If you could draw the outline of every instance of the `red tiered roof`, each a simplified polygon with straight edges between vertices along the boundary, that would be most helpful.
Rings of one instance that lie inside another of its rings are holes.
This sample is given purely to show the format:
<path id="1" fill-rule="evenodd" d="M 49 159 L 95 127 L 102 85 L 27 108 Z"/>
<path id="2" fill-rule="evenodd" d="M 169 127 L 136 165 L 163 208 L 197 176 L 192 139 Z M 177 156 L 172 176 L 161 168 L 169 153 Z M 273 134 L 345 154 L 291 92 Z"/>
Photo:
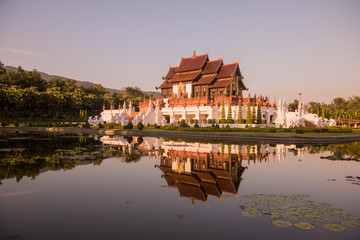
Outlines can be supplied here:
<path id="1" fill-rule="evenodd" d="M 168 72 L 166 76 L 163 78 L 168 80 L 172 79 L 176 72 L 178 68 L 179 67 L 170 67 Z"/>
<path id="2" fill-rule="evenodd" d="M 232 77 L 235 73 L 238 67 L 238 63 L 233 63 L 231 64 L 227 64 L 222 66 L 218 76 L 219 80 L 221 78 L 225 78 Z"/>
<path id="3" fill-rule="evenodd" d="M 208 61 L 202 73 L 203 75 L 208 74 L 217 73 L 219 69 L 222 64 L 223 59 L 217 59 L 219 60 Z"/>
<path id="4" fill-rule="evenodd" d="M 173 78 L 172 78 L 171 82 L 175 82 L 186 81 L 192 81 L 196 79 L 200 74 L 202 70 L 201 69 L 199 70 L 184 72 L 177 72 Z"/>
<path id="5" fill-rule="evenodd" d="M 198 81 L 193 83 L 193 85 L 208 85 L 212 83 L 215 78 L 216 78 L 217 74 L 215 73 L 216 74 L 212 74 L 202 75 L 201 77 Z"/>
<path id="6" fill-rule="evenodd" d="M 214 88 L 225 87 L 234 79 L 232 78 L 224 78 L 220 79 L 217 79 L 215 83 L 212 85 L 208 87 L 210 88 Z"/>
<path id="7" fill-rule="evenodd" d="M 158 88 L 160 89 L 167 88 L 171 88 L 172 86 L 172 85 L 169 81 L 165 80 Z"/>
<path id="8" fill-rule="evenodd" d="M 195 70 L 202 69 L 208 59 L 208 54 L 204 54 L 204 55 L 195 56 L 187 58 L 182 58 L 181 61 L 177 70 L 177 72 L 182 72 L 191 71 Z"/>

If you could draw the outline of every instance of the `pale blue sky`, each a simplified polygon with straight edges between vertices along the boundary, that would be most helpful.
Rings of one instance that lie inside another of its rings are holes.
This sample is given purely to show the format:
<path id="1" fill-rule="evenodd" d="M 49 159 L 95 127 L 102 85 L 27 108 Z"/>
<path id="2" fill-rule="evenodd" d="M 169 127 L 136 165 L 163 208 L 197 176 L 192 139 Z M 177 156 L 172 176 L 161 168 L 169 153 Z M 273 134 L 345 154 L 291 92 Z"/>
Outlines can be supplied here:
<path id="1" fill-rule="evenodd" d="M 119 88 L 130 86 L 138 86 L 143 90 L 153 90 L 162 83 L 161 77 L 165 75 L 168 69 L 168 64 L 175 66 L 179 65 L 181 53 L 184 57 L 190 56 L 195 48 L 198 54 L 206 53 L 210 48 L 209 59 L 218 59 L 225 53 L 224 64 L 236 61 L 241 56 L 240 66 L 245 82 L 251 93 L 282 97 L 286 97 L 288 101 L 298 97 L 298 93 L 303 92 L 303 100 L 329 102 L 337 96 L 347 97 L 360 94 L 360 1 L 337 0 L 283 1 L 116 1 L 100 1 L 0 0 L 0 60 L 6 65 L 21 66 L 28 70 L 35 69 L 49 73 L 101 84 L 106 87 Z"/>

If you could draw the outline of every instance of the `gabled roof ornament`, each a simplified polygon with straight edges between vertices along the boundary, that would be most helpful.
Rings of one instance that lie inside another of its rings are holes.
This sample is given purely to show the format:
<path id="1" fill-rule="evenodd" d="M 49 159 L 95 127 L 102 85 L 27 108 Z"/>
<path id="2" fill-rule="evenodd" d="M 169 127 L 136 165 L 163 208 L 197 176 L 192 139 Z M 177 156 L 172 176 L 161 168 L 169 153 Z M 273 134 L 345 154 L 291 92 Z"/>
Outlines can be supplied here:
<path id="1" fill-rule="evenodd" d="M 221 58 L 222 59 L 223 59 L 225 54 L 223 54 Z"/>
<path id="2" fill-rule="evenodd" d="M 193 55 L 194 58 L 196 56 L 196 52 L 194 48 Z"/>
<path id="3" fill-rule="evenodd" d="M 238 65 L 241 59 L 241 57 L 240 57 L 237 62 Z"/>

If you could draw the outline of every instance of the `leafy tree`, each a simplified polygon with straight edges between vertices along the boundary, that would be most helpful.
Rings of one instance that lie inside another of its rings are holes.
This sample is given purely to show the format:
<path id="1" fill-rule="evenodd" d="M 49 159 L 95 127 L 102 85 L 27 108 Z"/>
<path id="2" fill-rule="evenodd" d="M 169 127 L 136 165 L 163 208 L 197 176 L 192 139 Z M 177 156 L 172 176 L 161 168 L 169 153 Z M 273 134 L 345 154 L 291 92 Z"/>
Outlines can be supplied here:
<path id="1" fill-rule="evenodd" d="M 250 97 L 248 100 L 247 111 L 247 115 L 246 124 L 252 124 L 252 117 L 251 110 L 251 106 Z"/>
<path id="2" fill-rule="evenodd" d="M 262 118 L 261 109 L 261 105 L 260 101 L 258 101 L 257 112 L 257 124 L 262 124 Z"/>

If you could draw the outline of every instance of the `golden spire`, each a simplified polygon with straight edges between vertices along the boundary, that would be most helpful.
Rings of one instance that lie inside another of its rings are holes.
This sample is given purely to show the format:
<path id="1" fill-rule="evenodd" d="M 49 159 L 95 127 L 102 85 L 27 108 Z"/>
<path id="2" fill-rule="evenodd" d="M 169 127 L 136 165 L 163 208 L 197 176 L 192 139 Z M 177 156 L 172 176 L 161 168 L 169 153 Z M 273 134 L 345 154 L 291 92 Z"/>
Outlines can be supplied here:
<path id="1" fill-rule="evenodd" d="M 196 52 L 194 48 L 193 55 L 194 58 L 196 56 Z"/>

